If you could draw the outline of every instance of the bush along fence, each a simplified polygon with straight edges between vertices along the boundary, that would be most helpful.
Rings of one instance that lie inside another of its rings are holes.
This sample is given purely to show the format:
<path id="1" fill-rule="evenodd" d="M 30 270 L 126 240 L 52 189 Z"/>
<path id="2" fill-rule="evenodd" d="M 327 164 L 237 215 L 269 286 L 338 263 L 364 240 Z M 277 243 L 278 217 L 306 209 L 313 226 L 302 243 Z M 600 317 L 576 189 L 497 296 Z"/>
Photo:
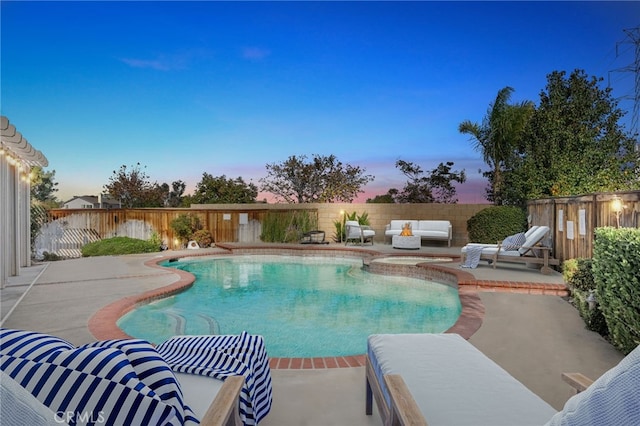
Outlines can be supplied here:
<path id="1" fill-rule="evenodd" d="M 586 325 L 587 329 L 596 332 L 605 337 L 609 334 L 606 322 L 600 305 L 597 301 L 596 294 L 596 287 L 592 267 L 593 263 L 592 259 L 584 258 L 570 259 L 563 263 L 563 275 L 565 283 L 568 287 L 571 293 L 571 302 L 575 306 Z"/>
<path id="2" fill-rule="evenodd" d="M 626 355 L 640 344 L 640 229 L 634 228 L 606 228 L 596 228 L 592 270 L 596 287 L 595 298 L 604 316 L 612 344 Z"/>

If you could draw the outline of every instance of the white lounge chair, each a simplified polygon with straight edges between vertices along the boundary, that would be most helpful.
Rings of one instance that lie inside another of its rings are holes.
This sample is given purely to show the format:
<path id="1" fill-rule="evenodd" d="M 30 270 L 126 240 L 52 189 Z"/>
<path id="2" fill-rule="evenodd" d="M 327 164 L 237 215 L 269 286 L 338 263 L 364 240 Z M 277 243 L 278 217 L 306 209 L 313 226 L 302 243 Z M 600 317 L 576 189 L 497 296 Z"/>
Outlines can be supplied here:
<path id="1" fill-rule="evenodd" d="M 494 426 L 505 425 L 542 425 L 556 413 L 554 409 L 463 338 L 456 334 L 381 334 L 369 336 L 366 363 L 366 414 L 372 414 L 372 397 L 374 397 L 384 424 L 428 425 L 433 426 L 490 425 Z"/>
<path id="2" fill-rule="evenodd" d="M 506 246 L 501 242 L 494 246 L 492 245 L 483 246 L 478 259 L 490 261 L 494 269 L 496 268 L 498 261 L 503 262 L 535 264 L 541 265 L 540 271 L 544 274 L 550 274 L 552 270 L 549 265 L 559 265 L 559 261 L 550 256 L 551 247 L 539 245 L 549 231 L 549 227 L 545 226 L 539 226 L 525 235 L 525 240 L 523 244 L 518 246 Z M 477 246 L 472 246 L 468 245 L 462 248 L 462 260 L 464 264 L 466 255 L 472 250 L 477 250 Z"/>
<path id="3" fill-rule="evenodd" d="M 467 243 L 464 247 L 463 245 L 462 250 L 463 256 L 466 251 L 468 247 L 484 247 L 482 248 L 491 247 L 498 247 L 501 243 L 502 242 L 499 242 L 495 243 Z M 525 235 L 525 239 L 533 233 L 539 226 L 535 225 L 529 228 L 524 234 Z"/>
<path id="4" fill-rule="evenodd" d="M 375 235 L 375 231 L 368 226 L 359 224 L 358 221 L 345 221 L 345 246 L 350 241 L 358 241 L 362 246 L 366 242 L 370 242 L 373 246 L 373 239 Z"/>
<path id="5" fill-rule="evenodd" d="M 411 334 L 407 335 L 374 335 L 369 337 L 366 372 L 367 389 L 366 412 L 371 415 L 373 395 L 385 425 L 437 426 L 488 425 L 609 426 L 640 424 L 640 346 L 633 351 L 616 366 L 607 372 L 582 392 L 569 399 L 562 410 L 558 412 L 461 337 L 454 334 Z"/>
<path id="6" fill-rule="evenodd" d="M 215 425 L 254 425 L 268 413 L 271 405 L 271 382 L 268 361 L 261 336 L 254 336 L 243 333 L 237 336 L 177 336 L 156 348 L 139 339 L 100 341 L 77 347 L 61 339 L 44 334 L 19 330 L 0 329 L 0 363 L 3 375 L 3 400 L 20 399 L 24 391 L 35 397 L 20 406 L 2 405 L 2 415 L 28 418 L 29 412 L 49 413 L 44 422 L 17 421 L 17 425 L 48 424 L 52 421 L 58 424 L 72 423 L 83 424 L 90 422 L 110 424 L 148 425 L 206 424 Z"/>

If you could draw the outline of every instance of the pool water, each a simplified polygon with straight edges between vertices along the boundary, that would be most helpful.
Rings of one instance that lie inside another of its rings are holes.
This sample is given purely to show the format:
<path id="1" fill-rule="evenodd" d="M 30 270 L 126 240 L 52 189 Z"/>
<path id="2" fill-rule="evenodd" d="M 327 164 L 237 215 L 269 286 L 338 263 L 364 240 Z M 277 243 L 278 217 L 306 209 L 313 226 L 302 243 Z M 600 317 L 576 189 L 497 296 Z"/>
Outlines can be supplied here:
<path id="1" fill-rule="evenodd" d="M 321 357 L 365 354 L 367 336 L 377 333 L 426 333 L 443 332 L 455 323 L 462 310 L 457 290 L 446 285 L 412 278 L 377 275 L 362 270 L 362 260 L 338 258 L 283 256 L 262 256 L 250 255 L 210 259 L 184 260 L 163 264 L 190 272 L 196 276 L 195 285 L 182 293 L 141 306 L 122 317 L 117 325 L 129 335 L 159 343 L 176 334 L 238 334 L 243 331 L 264 336 L 268 353 L 272 357 Z"/>

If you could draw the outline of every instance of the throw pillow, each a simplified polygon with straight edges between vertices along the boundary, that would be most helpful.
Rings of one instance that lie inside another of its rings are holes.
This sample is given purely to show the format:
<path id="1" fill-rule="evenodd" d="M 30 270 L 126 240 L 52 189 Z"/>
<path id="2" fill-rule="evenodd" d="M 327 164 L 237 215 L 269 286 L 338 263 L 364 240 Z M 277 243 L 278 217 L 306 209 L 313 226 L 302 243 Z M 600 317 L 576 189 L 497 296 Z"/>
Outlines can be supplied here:
<path id="1" fill-rule="evenodd" d="M 514 251 L 519 249 L 523 245 L 526 240 L 525 233 L 518 233 L 507 237 L 503 240 L 502 245 L 503 250 L 508 251 Z"/>

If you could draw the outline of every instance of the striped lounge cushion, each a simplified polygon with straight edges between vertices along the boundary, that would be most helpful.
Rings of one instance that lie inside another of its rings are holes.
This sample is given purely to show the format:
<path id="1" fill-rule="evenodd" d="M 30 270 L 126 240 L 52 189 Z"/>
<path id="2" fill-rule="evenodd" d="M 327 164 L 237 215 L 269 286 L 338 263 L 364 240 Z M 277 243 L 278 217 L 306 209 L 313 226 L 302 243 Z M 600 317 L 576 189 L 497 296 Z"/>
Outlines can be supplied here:
<path id="1" fill-rule="evenodd" d="M 44 334 L 18 330 L 0 329 L 0 368 L 56 414 L 57 418 L 73 425 L 109 424 L 114 425 L 178 425 L 199 423 L 188 407 L 183 404 L 181 391 L 171 370 L 149 343 L 139 340 L 119 340 L 100 342 L 76 348 L 64 340 Z"/>
<path id="2" fill-rule="evenodd" d="M 158 352 L 175 372 L 203 375 L 222 380 L 233 375 L 243 375 L 245 380 L 240 397 L 240 416 L 244 425 L 255 425 L 269 413 L 272 401 L 272 391 L 269 361 L 262 336 L 249 334 L 244 332 L 239 335 L 177 336 L 166 341 L 157 347 Z"/>
<path id="3" fill-rule="evenodd" d="M 187 425 L 200 423 L 185 402 L 174 372 L 202 375 L 222 380 L 233 375 L 243 375 L 245 380 L 241 393 L 239 408 L 240 416 L 245 425 L 255 425 L 270 412 L 272 400 L 271 378 L 268 358 L 262 337 L 248 334 L 225 336 L 179 336 L 168 340 L 156 349 L 146 341 L 134 339 L 100 341 L 78 347 L 56 337 L 34 332 L 6 329 L 0 329 L 0 369 L 57 415 L 55 420 L 72 424 L 147 425 Z"/>

